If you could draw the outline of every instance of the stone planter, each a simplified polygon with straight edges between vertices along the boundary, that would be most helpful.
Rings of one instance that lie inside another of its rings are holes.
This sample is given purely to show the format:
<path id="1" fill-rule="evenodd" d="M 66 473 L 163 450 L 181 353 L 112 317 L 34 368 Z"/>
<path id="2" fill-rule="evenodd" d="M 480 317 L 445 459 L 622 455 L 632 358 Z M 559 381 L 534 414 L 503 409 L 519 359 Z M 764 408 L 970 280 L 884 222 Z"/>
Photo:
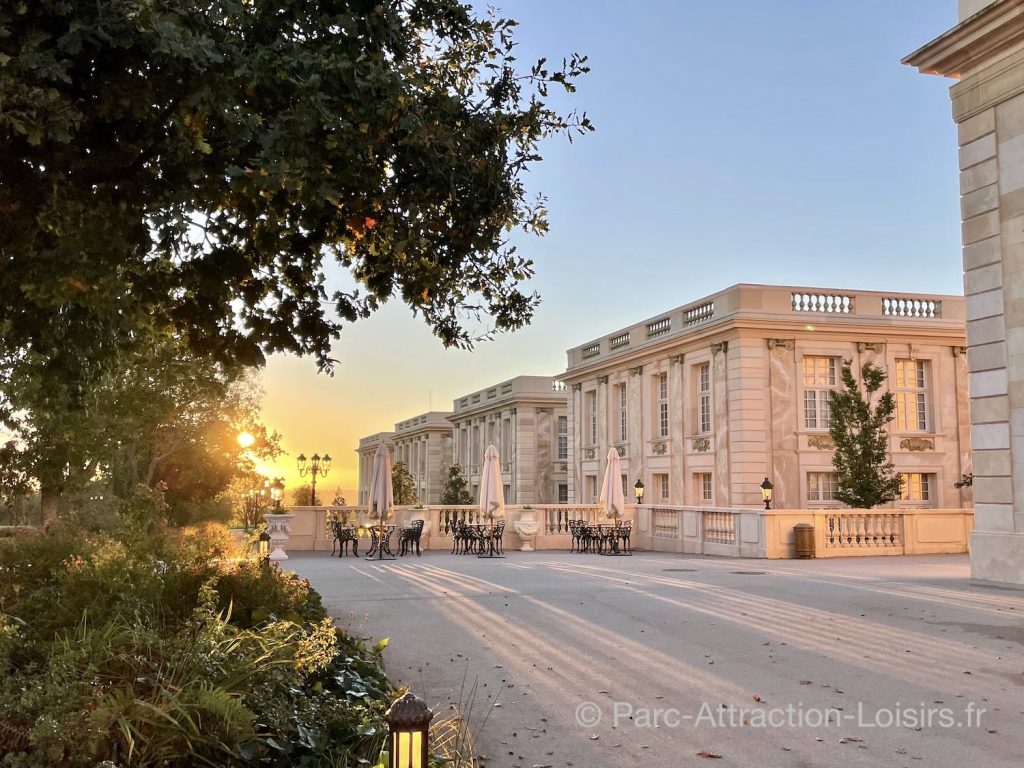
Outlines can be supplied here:
<path id="1" fill-rule="evenodd" d="M 267 524 L 267 531 L 270 536 L 270 546 L 269 561 L 275 561 L 287 560 L 288 556 L 285 550 L 290 531 L 289 524 L 295 518 L 294 514 L 269 514 L 264 514 L 264 519 Z"/>
<path id="2" fill-rule="evenodd" d="M 539 525 L 533 515 L 532 511 L 523 513 L 522 517 L 513 523 L 513 528 L 523 541 L 523 545 L 520 551 L 526 552 L 530 552 L 534 551 L 534 544 Z"/>

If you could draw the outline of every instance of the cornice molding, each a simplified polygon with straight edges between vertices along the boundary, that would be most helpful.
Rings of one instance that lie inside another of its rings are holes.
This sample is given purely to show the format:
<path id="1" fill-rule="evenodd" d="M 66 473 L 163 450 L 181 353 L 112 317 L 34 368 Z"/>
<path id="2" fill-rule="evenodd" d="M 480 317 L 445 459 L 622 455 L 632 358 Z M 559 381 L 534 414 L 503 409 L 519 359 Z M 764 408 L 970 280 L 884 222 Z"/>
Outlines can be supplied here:
<path id="1" fill-rule="evenodd" d="M 903 64 L 915 67 L 923 74 L 934 74 L 958 79 L 963 74 L 992 59 L 1009 48 L 1024 41 L 1024 0 L 1001 0 L 988 6 L 903 59 Z"/>

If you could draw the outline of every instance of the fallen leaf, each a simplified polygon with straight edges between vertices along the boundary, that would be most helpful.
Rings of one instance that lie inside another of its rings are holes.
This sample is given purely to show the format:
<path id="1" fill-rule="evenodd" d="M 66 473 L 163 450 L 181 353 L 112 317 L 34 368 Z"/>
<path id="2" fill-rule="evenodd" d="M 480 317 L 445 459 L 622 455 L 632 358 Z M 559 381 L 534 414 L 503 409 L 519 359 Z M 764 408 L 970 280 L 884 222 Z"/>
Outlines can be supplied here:
<path id="1" fill-rule="evenodd" d="M 843 744 L 855 742 L 862 742 L 864 739 L 857 737 L 844 737 L 839 740 L 839 744 Z"/>
<path id="2" fill-rule="evenodd" d="M 702 758 L 717 759 L 721 758 L 722 755 L 706 751 L 697 752 L 697 756 Z"/>
<path id="3" fill-rule="evenodd" d="M 809 680 L 801 680 L 799 685 L 814 685 L 813 681 Z"/>
<path id="4" fill-rule="evenodd" d="M 752 698 L 755 702 L 759 702 L 759 703 L 763 701 L 761 696 L 757 694 L 753 694 Z"/>

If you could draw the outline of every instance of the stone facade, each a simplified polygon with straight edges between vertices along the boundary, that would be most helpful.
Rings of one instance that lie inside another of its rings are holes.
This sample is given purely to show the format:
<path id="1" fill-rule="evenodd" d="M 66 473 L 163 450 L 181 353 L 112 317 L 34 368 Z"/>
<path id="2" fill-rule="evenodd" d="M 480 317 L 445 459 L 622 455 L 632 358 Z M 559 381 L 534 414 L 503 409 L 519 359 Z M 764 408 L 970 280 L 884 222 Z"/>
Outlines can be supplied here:
<path id="1" fill-rule="evenodd" d="M 569 500 L 568 471 L 568 421 L 566 388 L 556 378 L 537 376 L 520 376 L 455 399 L 452 412 L 448 417 L 454 429 L 454 461 L 463 465 L 470 491 L 477 497 L 483 454 L 490 442 L 498 449 L 507 504 L 556 503 Z"/>
<path id="2" fill-rule="evenodd" d="M 424 504 L 436 504 L 440 502 L 447 474 L 447 470 L 452 461 L 452 428 L 447 419 L 449 412 L 433 411 L 396 423 L 393 440 L 394 446 L 392 453 L 394 462 L 403 461 L 414 478 L 418 502 Z"/>
<path id="3" fill-rule="evenodd" d="M 963 297 L 828 290 L 755 285 L 739 285 L 569 350 L 565 382 L 569 386 L 570 498 L 577 503 L 595 502 L 609 447 L 618 449 L 628 499 L 638 478 L 645 483 L 645 504 L 728 506 L 759 505 L 761 481 L 767 476 L 774 482 L 776 508 L 820 508 L 833 506 L 831 444 L 827 428 L 828 389 L 839 388 L 842 361 L 851 360 L 856 370 L 869 361 L 889 371 L 888 387 L 896 392 L 902 416 L 890 428 L 890 452 L 899 472 L 908 474 L 910 497 L 893 505 L 957 509 L 972 504 L 971 489 L 953 487 L 971 469 L 965 346 L 965 307 Z"/>
<path id="4" fill-rule="evenodd" d="M 958 132 L 963 251 L 974 462 L 975 522 L 971 548 L 972 576 L 981 579 L 1024 584 L 1024 483 L 1015 483 L 1014 478 L 1024 478 L 1024 0 L 959 0 L 960 24 L 903 60 L 921 72 L 959 78 L 950 90 Z"/>

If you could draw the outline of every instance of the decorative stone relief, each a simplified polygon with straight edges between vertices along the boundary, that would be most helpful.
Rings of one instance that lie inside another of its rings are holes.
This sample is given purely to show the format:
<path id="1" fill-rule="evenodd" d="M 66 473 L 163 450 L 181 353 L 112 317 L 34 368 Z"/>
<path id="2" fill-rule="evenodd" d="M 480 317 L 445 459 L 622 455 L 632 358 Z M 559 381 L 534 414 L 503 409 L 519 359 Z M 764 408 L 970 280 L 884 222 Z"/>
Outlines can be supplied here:
<path id="1" fill-rule="evenodd" d="M 670 362 L 674 364 L 683 364 L 684 355 L 678 354 L 679 355 L 674 355 L 669 358 Z"/>
<path id="2" fill-rule="evenodd" d="M 643 371 L 643 365 L 639 366 L 633 367 L 629 369 L 630 374 L 637 376 L 641 375 Z"/>
<path id="3" fill-rule="evenodd" d="M 878 354 L 882 353 L 884 349 L 884 344 L 880 342 L 857 342 L 857 352 L 862 353 L 869 351 Z"/>
<path id="4" fill-rule="evenodd" d="M 605 375 L 597 378 L 598 384 L 607 384 L 609 376 Z"/>
<path id="5" fill-rule="evenodd" d="M 652 445 L 652 453 L 656 455 L 664 455 L 667 450 L 666 444 L 663 442 L 659 442 Z"/>
<path id="6" fill-rule="evenodd" d="M 907 450 L 913 452 L 918 452 L 934 450 L 934 440 L 930 438 L 919 437 L 903 438 L 899 444 L 901 449 Z"/>
<path id="7" fill-rule="evenodd" d="M 795 349 L 795 339 L 777 339 L 769 338 L 767 341 L 767 346 L 770 351 L 779 348 L 785 349 L 791 351 Z"/>
<path id="8" fill-rule="evenodd" d="M 620 457 L 624 457 L 626 452 L 625 446 L 620 445 L 615 447 L 618 454 Z"/>
<path id="9" fill-rule="evenodd" d="M 967 354 L 967 346 L 951 346 L 953 357 L 959 357 Z"/>
<path id="10" fill-rule="evenodd" d="M 709 451 L 711 446 L 708 438 L 701 437 L 693 439 L 693 450 L 699 453 L 705 453 Z"/>
<path id="11" fill-rule="evenodd" d="M 577 392 L 581 391 L 582 385 L 581 383 L 576 383 L 572 385 L 572 391 Z"/>
<path id="12" fill-rule="evenodd" d="M 822 450 L 830 450 L 834 449 L 835 445 L 831 435 L 823 434 L 821 435 L 810 435 L 807 439 L 807 444 L 809 448 L 814 448 Z"/>
<path id="13" fill-rule="evenodd" d="M 710 348 L 712 355 L 720 353 L 726 354 L 728 350 L 728 341 L 722 341 L 711 345 Z"/>
<path id="14" fill-rule="evenodd" d="M 561 472 L 568 472 L 568 466 L 566 462 L 562 462 L 556 465 L 556 471 Z"/>
<path id="15" fill-rule="evenodd" d="M 595 448 L 584 448 L 584 459 L 593 460 L 595 457 Z"/>

